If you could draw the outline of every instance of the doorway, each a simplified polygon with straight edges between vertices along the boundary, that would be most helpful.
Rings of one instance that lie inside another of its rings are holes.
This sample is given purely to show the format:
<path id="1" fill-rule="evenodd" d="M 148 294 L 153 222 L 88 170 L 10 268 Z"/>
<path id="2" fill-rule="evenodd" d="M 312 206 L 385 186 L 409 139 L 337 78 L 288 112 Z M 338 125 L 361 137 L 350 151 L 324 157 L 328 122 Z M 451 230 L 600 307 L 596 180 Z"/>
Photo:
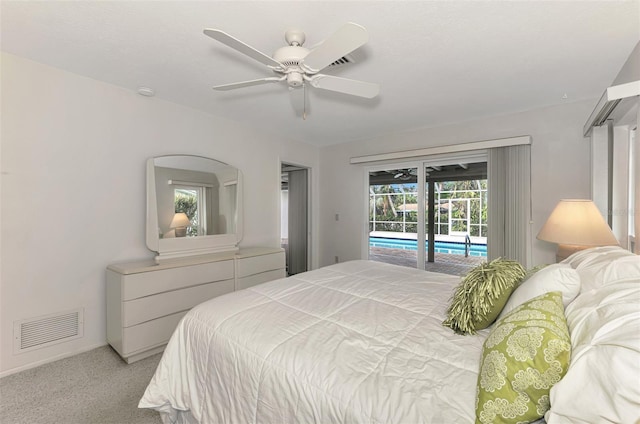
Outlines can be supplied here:
<path id="1" fill-rule="evenodd" d="M 298 274 L 309 270 L 309 214 L 310 210 L 309 201 L 309 181 L 309 168 L 289 163 L 281 162 L 281 246 L 285 249 L 287 276 Z"/>
<path id="2" fill-rule="evenodd" d="M 470 268 L 486 260 L 487 225 L 487 167 L 485 155 L 477 157 L 439 158 L 422 162 L 398 164 L 373 168 L 368 171 L 369 222 L 368 247 L 369 259 L 406 266 L 463 276 Z"/>
<path id="3" fill-rule="evenodd" d="M 470 269 L 487 260 L 487 229 L 488 207 L 487 162 L 462 162 L 444 165 L 425 164 L 425 197 L 426 201 L 425 224 L 425 234 L 427 242 L 425 266 L 426 270 L 456 275 L 465 275 Z"/>
<path id="4" fill-rule="evenodd" d="M 414 167 L 399 169 L 385 169 L 369 172 L 369 258 L 376 261 L 417 268 L 418 248 L 418 203 L 417 174 L 418 168 Z"/>

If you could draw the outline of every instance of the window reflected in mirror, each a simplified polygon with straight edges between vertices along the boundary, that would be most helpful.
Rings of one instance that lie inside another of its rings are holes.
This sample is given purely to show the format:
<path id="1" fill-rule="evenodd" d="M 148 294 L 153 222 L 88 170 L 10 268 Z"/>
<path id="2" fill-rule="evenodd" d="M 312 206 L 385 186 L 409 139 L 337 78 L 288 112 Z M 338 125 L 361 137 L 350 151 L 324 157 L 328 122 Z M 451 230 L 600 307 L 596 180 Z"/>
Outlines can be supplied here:
<path id="1" fill-rule="evenodd" d="M 204 206 L 206 203 L 206 191 L 204 187 L 177 186 L 174 190 L 174 197 L 175 213 L 185 213 L 189 219 L 190 223 L 186 230 L 186 236 L 201 236 L 207 234 L 206 223 L 206 209 Z"/>

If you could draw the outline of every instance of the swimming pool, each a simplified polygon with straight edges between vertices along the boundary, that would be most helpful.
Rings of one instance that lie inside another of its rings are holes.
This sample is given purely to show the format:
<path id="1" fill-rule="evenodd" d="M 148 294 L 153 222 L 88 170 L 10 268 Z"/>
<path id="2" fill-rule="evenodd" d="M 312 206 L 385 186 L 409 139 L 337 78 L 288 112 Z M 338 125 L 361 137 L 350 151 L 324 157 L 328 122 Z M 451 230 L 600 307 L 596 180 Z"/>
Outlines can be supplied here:
<path id="1" fill-rule="evenodd" d="M 377 247 L 408 250 L 417 250 L 417 241 L 415 240 L 396 239 L 375 237 L 370 237 L 370 247 Z M 464 255 L 465 253 L 465 247 L 463 243 L 444 242 L 436 241 L 435 244 L 435 252 L 440 253 Z M 469 256 L 486 257 L 487 255 L 487 245 L 471 244 L 469 254 Z"/>

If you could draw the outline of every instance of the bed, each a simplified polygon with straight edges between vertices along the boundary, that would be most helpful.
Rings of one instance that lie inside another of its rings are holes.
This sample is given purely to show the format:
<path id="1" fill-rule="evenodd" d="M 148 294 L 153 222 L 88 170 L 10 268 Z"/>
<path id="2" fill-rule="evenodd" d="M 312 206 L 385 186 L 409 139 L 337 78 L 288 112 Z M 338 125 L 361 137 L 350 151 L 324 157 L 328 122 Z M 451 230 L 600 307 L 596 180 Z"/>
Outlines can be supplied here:
<path id="1" fill-rule="evenodd" d="M 458 335 L 442 325 L 451 296 L 460 281 L 459 277 L 368 261 L 350 261 L 267 283 L 207 301 L 191 310 L 182 320 L 171 339 L 139 406 L 159 410 L 164 423 L 336 422 L 403 423 L 469 423 L 475 421 L 476 388 L 484 341 L 492 328 L 481 330 L 475 335 Z M 627 261 L 631 264 L 621 275 L 599 275 L 600 269 L 588 273 L 612 281 L 607 290 L 615 292 L 614 281 L 623 280 L 624 298 L 607 296 L 594 300 L 600 303 L 611 301 L 627 326 L 625 348 L 632 353 L 621 353 L 625 369 L 622 373 L 624 383 L 640 381 L 640 331 L 633 336 L 640 319 L 640 262 Z M 567 387 L 562 391 L 552 392 L 552 410 L 547 415 L 549 422 L 578 422 L 580 411 L 576 413 L 563 398 L 588 381 L 582 368 L 594 364 L 590 349 L 577 347 L 585 361 L 574 360 L 563 382 Z M 623 421 L 631 417 L 640 418 L 640 392 L 635 388 L 624 388 L 627 399 L 611 407 L 609 416 Z M 588 299 L 575 308 L 581 323 L 592 309 Z M 584 333 L 598 327 L 591 322 L 575 343 L 593 343 Z M 588 258 L 568 266 L 588 266 Z M 597 258 L 609 251 L 595 251 Z M 595 387 L 593 397 L 601 394 Z"/>

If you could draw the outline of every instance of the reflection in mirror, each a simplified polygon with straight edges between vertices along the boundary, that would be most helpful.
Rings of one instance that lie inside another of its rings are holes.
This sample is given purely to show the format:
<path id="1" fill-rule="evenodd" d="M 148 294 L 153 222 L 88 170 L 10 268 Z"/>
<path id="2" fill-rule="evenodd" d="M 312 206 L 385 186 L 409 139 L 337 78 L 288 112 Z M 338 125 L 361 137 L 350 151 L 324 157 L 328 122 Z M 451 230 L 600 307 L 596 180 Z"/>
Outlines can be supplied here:
<path id="1" fill-rule="evenodd" d="M 215 160 L 203 157 L 183 155 L 157 157 L 149 159 L 147 167 L 147 194 L 148 199 L 147 224 L 147 246 L 160 254 L 156 259 L 163 257 L 179 257 L 235 249 L 240 238 L 239 217 L 239 195 L 241 175 L 236 168 Z M 196 238 L 201 240 L 197 243 L 188 241 Z"/>
<path id="2" fill-rule="evenodd" d="M 176 228 L 185 229 L 184 225 L 180 227 L 171 227 L 176 213 L 185 213 L 190 222 L 186 226 L 185 236 L 189 237 L 207 235 L 235 233 L 235 192 L 237 184 L 237 169 L 212 159 L 193 156 L 167 156 L 154 158 L 157 209 L 159 232 L 160 238 L 167 238 L 179 236 Z"/>

